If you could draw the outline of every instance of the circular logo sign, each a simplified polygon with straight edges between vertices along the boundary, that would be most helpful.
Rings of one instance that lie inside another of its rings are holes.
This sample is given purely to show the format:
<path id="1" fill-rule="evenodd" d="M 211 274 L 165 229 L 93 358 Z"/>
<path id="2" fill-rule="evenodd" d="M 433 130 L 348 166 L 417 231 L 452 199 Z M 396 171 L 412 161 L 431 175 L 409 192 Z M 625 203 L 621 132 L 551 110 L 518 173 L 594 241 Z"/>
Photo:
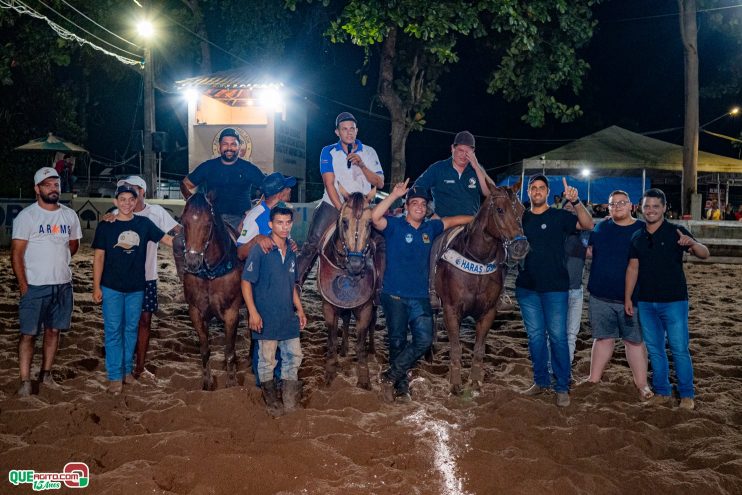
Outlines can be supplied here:
<path id="1" fill-rule="evenodd" d="M 240 137 L 240 146 L 239 157 L 245 160 L 249 160 L 252 150 L 252 142 L 248 133 L 240 127 L 232 127 Z M 220 156 L 219 136 L 226 127 L 219 130 L 215 134 L 212 143 L 212 152 L 213 156 Z"/>

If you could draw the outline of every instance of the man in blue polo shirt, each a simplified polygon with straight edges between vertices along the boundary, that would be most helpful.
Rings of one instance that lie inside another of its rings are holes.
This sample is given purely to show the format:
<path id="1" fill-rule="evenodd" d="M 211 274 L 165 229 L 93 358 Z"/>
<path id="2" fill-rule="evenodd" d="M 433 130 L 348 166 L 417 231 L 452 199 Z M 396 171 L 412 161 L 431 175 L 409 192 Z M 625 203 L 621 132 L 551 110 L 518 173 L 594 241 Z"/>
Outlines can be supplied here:
<path id="1" fill-rule="evenodd" d="M 341 186 L 347 193 L 360 192 L 367 195 L 373 187 L 382 188 L 384 183 L 384 174 L 375 150 L 357 139 L 358 130 L 355 117 L 346 111 L 337 115 L 335 134 L 339 137 L 339 142 L 323 147 L 320 157 L 320 170 L 325 188 L 324 196 L 314 212 L 307 236 L 298 257 L 299 285 L 303 284 L 316 259 L 321 239 L 328 227 L 337 221 L 344 199 L 340 193 Z M 377 245 L 377 254 L 380 250 Z"/>
<path id="2" fill-rule="evenodd" d="M 624 300 L 626 314 L 633 317 L 634 311 L 632 296 L 638 280 L 638 313 L 644 339 L 652 366 L 652 381 L 655 394 L 651 402 L 658 404 L 670 404 L 672 400 L 672 390 L 669 379 L 669 365 L 666 350 L 666 341 L 672 353 L 681 408 L 690 410 L 694 409 L 693 369 L 689 349 L 688 312 L 689 308 L 687 285 L 683 269 L 683 253 L 688 252 L 701 259 L 709 257 L 709 249 L 694 239 L 690 232 L 682 226 L 672 224 L 663 220 L 666 209 L 666 199 L 663 191 L 654 188 L 646 190 L 641 201 L 646 226 L 633 234 L 629 254 L 629 262 L 626 272 Z"/>
<path id="3" fill-rule="evenodd" d="M 291 411 L 299 406 L 300 390 L 298 371 L 303 356 L 300 344 L 299 333 L 307 323 L 296 286 L 296 259 L 287 242 L 293 222 L 293 210 L 278 206 L 271 210 L 270 217 L 271 237 L 276 247 L 266 254 L 259 246 L 253 246 L 245 262 L 242 278 L 241 289 L 249 314 L 249 324 L 253 339 L 260 340 L 258 372 L 264 399 L 270 413 L 275 416 Z M 276 383 L 273 378 L 274 370 L 277 365 L 276 352 L 279 347 L 281 351 L 282 403 L 278 398 Z"/>
<path id="4" fill-rule="evenodd" d="M 428 296 L 428 260 L 434 239 L 445 229 L 470 222 L 474 218 L 469 215 L 450 216 L 443 219 L 426 220 L 428 196 L 425 190 L 413 188 L 407 189 L 408 180 L 396 185 L 390 194 L 375 207 L 372 213 L 373 226 L 381 231 L 387 243 L 387 268 L 384 274 L 381 297 L 387 324 L 389 343 L 389 368 L 381 374 L 382 390 L 387 401 L 410 401 L 407 373 L 431 345 L 433 336 L 432 311 Z M 384 217 L 385 213 L 394 202 L 406 194 L 406 215 L 402 217 Z M 407 341 L 408 328 L 412 336 L 412 342 Z"/>
<path id="5" fill-rule="evenodd" d="M 487 176 L 479 163 L 475 153 L 475 138 L 469 131 L 462 131 L 457 134 L 451 147 L 451 156 L 446 159 L 433 163 L 415 182 L 413 187 L 422 189 L 430 193 L 434 202 L 435 214 L 442 218 L 455 215 L 475 215 L 479 209 L 481 196 L 488 196 L 490 192 Z"/>
<path id="6" fill-rule="evenodd" d="M 181 184 L 181 191 L 185 199 L 189 198 L 197 187 L 203 184 L 212 198 L 215 211 L 229 224 L 236 229 L 246 211 L 251 210 L 251 197 L 253 189 L 259 188 L 265 176 L 256 165 L 239 157 L 239 153 L 241 145 L 239 134 L 232 128 L 225 128 L 219 135 L 220 156 L 206 161 L 201 164 L 184 178 Z"/>

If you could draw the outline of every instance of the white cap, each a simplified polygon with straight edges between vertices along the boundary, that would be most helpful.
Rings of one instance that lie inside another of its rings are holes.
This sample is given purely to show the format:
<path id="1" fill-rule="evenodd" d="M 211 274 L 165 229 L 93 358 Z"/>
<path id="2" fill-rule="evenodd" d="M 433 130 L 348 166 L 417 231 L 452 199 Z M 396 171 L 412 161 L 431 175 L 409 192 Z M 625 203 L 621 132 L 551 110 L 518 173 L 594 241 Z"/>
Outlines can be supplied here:
<path id="1" fill-rule="evenodd" d="M 117 187 L 127 184 L 136 186 L 142 188 L 146 193 L 146 184 L 145 180 L 138 176 L 133 175 L 120 180 L 117 183 Z"/>
<path id="2" fill-rule="evenodd" d="M 138 234 L 134 231 L 129 230 L 120 233 L 117 240 L 117 244 L 114 245 L 114 247 L 120 247 L 126 250 L 132 249 L 135 246 L 140 246 L 140 238 Z"/>
<path id="3" fill-rule="evenodd" d="M 34 178 L 34 184 L 37 185 L 43 181 L 48 178 L 59 178 L 59 176 L 55 169 L 51 167 L 42 167 L 35 173 Z"/>

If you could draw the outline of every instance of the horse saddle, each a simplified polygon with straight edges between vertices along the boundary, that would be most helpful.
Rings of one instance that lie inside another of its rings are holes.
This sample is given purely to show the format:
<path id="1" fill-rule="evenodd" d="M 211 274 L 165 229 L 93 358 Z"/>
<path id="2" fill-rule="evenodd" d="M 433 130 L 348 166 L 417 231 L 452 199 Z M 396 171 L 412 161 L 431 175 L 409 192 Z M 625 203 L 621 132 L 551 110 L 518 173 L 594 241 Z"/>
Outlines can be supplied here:
<path id="1" fill-rule="evenodd" d="M 373 297 L 376 284 L 377 275 L 374 263 L 374 257 L 375 245 L 370 249 L 366 259 L 366 266 L 359 275 L 352 275 L 332 260 L 330 253 L 333 249 L 336 226 L 332 225 L 325 234 L 320 244 L 320 256 L 317 277 L 317 283 L 320 293 L 325 300 L 336 307 L 344 309 L 351 309 L 360 306 Z"/>

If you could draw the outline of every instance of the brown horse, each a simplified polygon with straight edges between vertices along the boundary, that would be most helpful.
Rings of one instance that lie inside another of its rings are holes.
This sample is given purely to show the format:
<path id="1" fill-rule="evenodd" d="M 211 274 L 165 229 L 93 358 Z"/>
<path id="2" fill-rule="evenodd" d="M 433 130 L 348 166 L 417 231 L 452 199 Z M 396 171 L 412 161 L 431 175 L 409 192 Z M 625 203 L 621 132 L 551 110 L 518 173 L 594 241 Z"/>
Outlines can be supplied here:
<path id="1" fill-rule="evenodd" d="M 233 238 L 226 225 L 219 216 L 215 214 L 211 203 L 202 193 L 191 195 L 186 204 L 181 219 L 184 230 L 185 248 L 184 275 L 183 279 L 185 298 L 189 306 L 189 315 L 199 338 L 203 373 L 203 390 L 213 390 L 215 386 L 209 363 L 210 355 L 208 336 L 208 324 L 212 317 L 217 317 L 224 322 L 225 332 L 225 364 L 227 372 L 227 387 L 237 385 L 236 376 L 237 361 L 235 346 L 240 307 L 243 303 L 240 288 L 242 262 L 238 260 Z"/>
<path id="2" fill-rule="evenodd" d="M 461 320 L 468 315 L 476 320 L 476 333 L 470 380 L 476 387 L 480 386 L 483 379 L 482 367 L 486 336 L 496 316 L 496 307 L 504 284 L 506 272 L 506 262 L 509 258 L 516 261 L 524 258 L 528 251 L 528 244 L 523 232 L 521 222 L 524 209 L 515 192 L 521 187 L 519 183 L 511 188 L 495 187 L 483 203 L 473 221 L 461 230 L 452 229 L 439 238 L 443 255 L 436 263 L 435 288 L 441 299 L 444 323 L 449 337 L 450 347 L 450 381 L 453 393 L 458 394 L 462 392 L 461 369 L 462 348 L 459 338 Z"/>
<path id="3" fill-rule="evenodd" d="M 340 189 L 346 200 L 341 209 L 336 225 L 328 230 L 321 243 L 317 279 L 318 287 L 323 298 L 323 312 L 328 331 L 325 379 L 325 383 L 329 385 L 337 374 L 338 359 L 337 354 L 338 322 L 340 316 L 349 309 L 355 317 L 357 338 L 356 347 L 358 386 L 367 389 L 371 388 L 367 360 L 366 341 L 372 322 L 374 292 L 376 284 L 376 269 L 374 265 L 375 244 L 372 238 L 371 211 L 369 204 L 375 193 L 375 188 L 366 196 L 358 192 L 350 194 Z"/>

